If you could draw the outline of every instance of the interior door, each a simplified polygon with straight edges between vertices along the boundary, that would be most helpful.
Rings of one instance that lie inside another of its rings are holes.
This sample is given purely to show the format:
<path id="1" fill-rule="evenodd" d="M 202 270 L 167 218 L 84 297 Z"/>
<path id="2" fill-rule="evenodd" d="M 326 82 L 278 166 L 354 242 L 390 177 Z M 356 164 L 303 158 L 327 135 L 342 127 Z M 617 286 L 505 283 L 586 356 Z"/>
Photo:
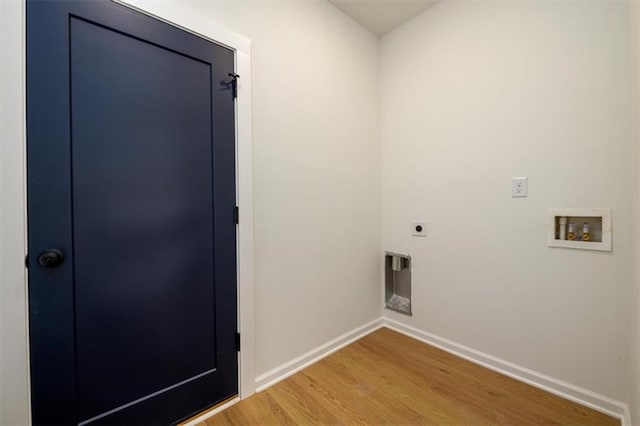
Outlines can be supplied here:
<path id="1" fill-rule="evenodd" d="M 164 424 L 178 422 L 237 393 L 238 371 L 236 345 L 237 316 L 235 194 L 235 147 L 234 92 L 229 75 L 235 70 L 233 51 L 109 0 L 75 1 L 27 0 L 27 118 L 30 341 L 33 424 Z"/>

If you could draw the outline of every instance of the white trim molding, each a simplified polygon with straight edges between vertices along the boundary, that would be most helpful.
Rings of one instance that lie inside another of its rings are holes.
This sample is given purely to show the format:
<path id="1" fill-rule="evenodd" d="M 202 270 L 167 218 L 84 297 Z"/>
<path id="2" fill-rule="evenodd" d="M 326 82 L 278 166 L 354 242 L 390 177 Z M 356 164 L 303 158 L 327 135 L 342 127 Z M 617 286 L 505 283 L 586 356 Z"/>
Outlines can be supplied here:
<path id="1" fill-rule="evenodd" d="M 383 318 L 379 318 L 352 330 L 322 345 L 317 347 L 282 365 L 266 372 L 256 378 L 256 391 L 260 392 L 268 388 L 315 363 L 365 336 L 383 327 Z"/>
<path id="2" fill-rule="evenodd" d="M 237 135 L 237 175 L 238 189 L 237 200 L 239 208 L 238 247 L 238 324 L 241 336 L 240 367 L 240 397 L 243 399 L 255 393 L 255 332 L 254 323 L 255 319 L 254 296 L 254 232 L 253 177 L 252 123 L 251 58 L 250 53 L 243 51 L 236 51 L 236 68 L 240 77 L 238 83 L 238 101 L 236 105 Z"/>
<path id="3" fill-rule="evenodd" d="M 261 392 L 371 333 L 381 328 L 385 327 L 427 344 L 433 346 L 478 365 L 581 405 L 621 420 L 622 426 L 631 426 L 630 414 L 627 404 L 521 366 L 427 332 L 386 317 L 382 317 L 350 331 L 280 366 L 266 372 L 256 378 L 256 391 Z"/>
<path id="4" fill-rule="evenodd" d="M 411 337 L 471 362 L 532 386 L 621 420 L 623 426 L 631 426 L 627 404 L 535 371 L 446 339 L 386 317 L 382 320 L 385 327 Z"/>
<path id="5" fill-rule="evenodd" d="M 31 422 L 30 392 L 28 348 L 27 273 L 24 263 L 26 251 L 26 156 L 25 133 L 26 122 L 25 85 L 25 5 L 23 0 L 0 1 L 0 396 L 0 424 L 25 425 Z"/>
<path id="6" fill-rule="evenodd" d="M 248 38 L 234 32 L 222 25 L 197 13 L 180 2 L 151 0 L 112 0 L 165 22 L 218 44 L 229 48 L 237 52 L 242 52 L 250 55 L 251 51 L 251 42 Z"/>

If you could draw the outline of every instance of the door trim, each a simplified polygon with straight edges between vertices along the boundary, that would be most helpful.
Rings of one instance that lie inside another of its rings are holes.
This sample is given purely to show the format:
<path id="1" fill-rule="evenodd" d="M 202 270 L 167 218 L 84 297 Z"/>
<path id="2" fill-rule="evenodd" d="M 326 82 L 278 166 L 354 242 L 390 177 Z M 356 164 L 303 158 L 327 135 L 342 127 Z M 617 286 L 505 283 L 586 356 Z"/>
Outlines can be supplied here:
<path id="1" fill-rule="evenodd" d="M 27 252 L 26 203 L 26 81 L 25 68 L 26 6 L 24 0 L 18 0 L 11 2 L 0 2 L 0 49 L 3 53 L 0 64 L 1 110 L 0 181 L 0 199 L 2 207 L 0 218 L 0 268 L 2 279 L 0 290 L 0 337 L 2 341 L 0 392 L 8 403 L 0 411 L 0 424 L 31 424 L 28 330 L 28 273 L 24 267 L 24 257 Z M 254 273 L 252 141 L 251 92 L 251 44 L 250 40 L 229 30 L 217 23 L 198 14 L 181 4 L 170 2 L 148 2 L 136 0 L 112 0 L 234 50 L 236 73 L 240 75 L 236 105 L 236 198 L 239 208 L 239 225 L 237 229 L 238 323 L 242 350 L 239 354 L 239 391 L 241 400 L 255 393 Z"/>

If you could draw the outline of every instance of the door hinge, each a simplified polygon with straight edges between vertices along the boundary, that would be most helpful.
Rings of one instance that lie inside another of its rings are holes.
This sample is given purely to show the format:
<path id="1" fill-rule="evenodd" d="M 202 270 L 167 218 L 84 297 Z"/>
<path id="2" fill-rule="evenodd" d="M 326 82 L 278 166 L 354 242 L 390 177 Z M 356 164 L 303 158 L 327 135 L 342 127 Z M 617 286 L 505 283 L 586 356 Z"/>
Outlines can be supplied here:
<path id="1" fill-rule="evenodd" d="M 240 207 L 236 206 L 234 208 L 234 220 L 235 224 L 239 224 L 239 208 Z"/>
<path id="2" fill-rule="evenodd" d="M 25 256 L 25 268 L 28 269 L 29 267 L 29 256 L 28 252 Z"/>
<path id="3" fill-rule="evenodd" d="M 240 352 L 240 347 L 241 349 L 240 342 L 240 333 L 238 332 L 236 332 L 235 337 L 235 341 L 236 351 L 239 352 Z"/>
<path id="4" fill-rule="evenodd" d="M 230 72 L 232 73 L 228 73 L 229 77 L 233 78 L 231 83 L 233 96 L 235 98 L 237 98 L 237 84 L 238 80 L 240 77 L 238 74 L 234 73 Z"/>

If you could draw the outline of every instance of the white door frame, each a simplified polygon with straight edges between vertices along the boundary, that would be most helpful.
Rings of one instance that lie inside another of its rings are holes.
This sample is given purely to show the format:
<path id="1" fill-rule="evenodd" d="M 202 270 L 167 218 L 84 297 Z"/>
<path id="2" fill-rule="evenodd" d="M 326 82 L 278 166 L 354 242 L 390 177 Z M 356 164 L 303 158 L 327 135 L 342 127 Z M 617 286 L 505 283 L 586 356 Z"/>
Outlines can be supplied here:
<path id="1" fill-rule="evenodd" d="M 26 191 L 26 80 L 25 70 L 26 54 L 25 34 L 26 28 L 25 0 L 1 0 L 0 6 L 0 96 L 0 364 L 0 424 L 31 424 L 28 334 L 28 280 L 23 258 L 27 252 Z M 255 353 L 253 261 L 253 202 L 251 94 L 251 44 L 249 40 L 198 14 L 179 2 L 132 0 L 113 0 L 234 50 L 236 71 L 239 76 L 236 109 L 236 156 L 237 202 L 239 207 L 238 246 L 238 325 L 241 336 L 241 351 L 239 355 L 239 397 L 243 399 L 255 393 Z"/>

